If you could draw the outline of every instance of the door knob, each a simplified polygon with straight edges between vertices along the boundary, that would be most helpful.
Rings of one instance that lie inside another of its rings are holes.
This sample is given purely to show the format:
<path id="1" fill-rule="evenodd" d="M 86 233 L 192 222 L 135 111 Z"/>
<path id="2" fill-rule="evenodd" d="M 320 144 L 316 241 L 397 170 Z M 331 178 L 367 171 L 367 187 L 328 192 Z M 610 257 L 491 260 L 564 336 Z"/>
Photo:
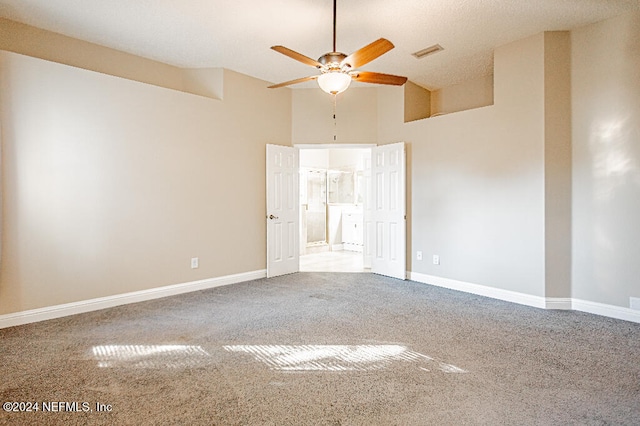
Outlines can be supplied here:
<path id="1" fill-rule="evenodd" d="M 273 215 L 273 214 L 269 215 L 268 218 L 272 220 L 274 219 L 278 219 L 278 217 Z"/>

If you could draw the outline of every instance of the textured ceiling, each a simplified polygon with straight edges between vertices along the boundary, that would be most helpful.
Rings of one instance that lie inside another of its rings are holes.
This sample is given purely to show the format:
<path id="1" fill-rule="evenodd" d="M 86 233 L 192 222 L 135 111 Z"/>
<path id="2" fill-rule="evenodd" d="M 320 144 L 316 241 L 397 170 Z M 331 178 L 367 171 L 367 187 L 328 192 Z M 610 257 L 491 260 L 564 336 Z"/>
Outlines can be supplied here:
<path id="1" fill-rule="evenodd" d="M 184 68 L 223 67 L 271 82 L 279 82 L 316 74 L 315 70 L 271 50 L 270 46 L 280 44 L 315 59 L 332 50 L 332 0 L 326 0 L 68 0 L 0 0 L 0 16 L 34 26 Z M 401 75 L 427 88 L 435 89 L 491 73 L 494 47 L 544 31 L 567 30 L 628 12 L 640 10 L 640 0 L 338 0 L 337 49 L 347 54 L 383 36 L 395 44 L 396 48 L 361 69 Z M 416 60 L 411 53 L 437 43 L 444 47 L 445 51 Z"/>

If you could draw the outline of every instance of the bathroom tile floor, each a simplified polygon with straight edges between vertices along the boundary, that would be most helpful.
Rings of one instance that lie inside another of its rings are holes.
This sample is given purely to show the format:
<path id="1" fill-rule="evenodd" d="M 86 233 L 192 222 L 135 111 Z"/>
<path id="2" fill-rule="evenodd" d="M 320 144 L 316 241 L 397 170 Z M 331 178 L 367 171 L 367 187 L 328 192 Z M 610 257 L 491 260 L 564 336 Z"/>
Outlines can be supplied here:
<path id="1" fill-rule="evenodd" d="M 359 252 L 347 251 L 328 251 L 320 253 L 310 254 L 300 256 L 300 272 L 371 272 L 363 267 L 363 254 Z"/>

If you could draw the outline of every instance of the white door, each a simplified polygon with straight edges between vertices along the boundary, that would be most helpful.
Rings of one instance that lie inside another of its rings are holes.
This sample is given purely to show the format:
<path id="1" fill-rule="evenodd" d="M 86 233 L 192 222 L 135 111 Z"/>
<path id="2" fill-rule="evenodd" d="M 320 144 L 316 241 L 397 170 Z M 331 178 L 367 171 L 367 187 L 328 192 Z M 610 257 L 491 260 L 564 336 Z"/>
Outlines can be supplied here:
<path id="1" fill-rule="evenodd" d="M 406 276 L 406 208 L 405 193 L 406 179 L 405 164 L 406 164 L 404 143 L 396 143 L 372 148 L 372 224 L 374 237 L 372 263 L 372 272 L 404 280 Z"/>
<path id="2" fill-rule="evenodd" d="M 298 181 L 299 157 L 297 148 L 267 144 L 266 149 L 266 178 L 267 186 L 266 190 L 267 202 L 266 214 L 267 228 L 267 277 L 271 277 L 298 272 L 299 268 L 299 205 L 298 201 L 299 191 Z"/>
<path id="3" fill-rule="evenodd" d="M 368 155 L 364 157 L 364 163 L 363 180 L 365 188 L 364 187 L 363 220 L 364 224 L 363 229 L 363 266 L 368 269 L 372 268 L 372 261 L 375 245 L 375 241 L 373 215 L 373 198 L 371 172 L 372 174 L 371 163 L 371 150 Z"/>

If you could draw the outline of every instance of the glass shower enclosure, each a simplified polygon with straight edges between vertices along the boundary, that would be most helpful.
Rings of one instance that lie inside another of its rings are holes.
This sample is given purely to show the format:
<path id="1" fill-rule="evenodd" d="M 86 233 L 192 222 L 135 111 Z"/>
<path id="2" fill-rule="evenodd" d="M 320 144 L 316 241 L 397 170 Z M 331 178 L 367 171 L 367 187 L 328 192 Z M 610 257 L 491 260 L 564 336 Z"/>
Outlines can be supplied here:
<path id="1" fill-rule="evenodd" d="M 301 169 L 301 199 L 302 207 L 305 211 L 306 233 L 306 240 L 307 246 L 327 244 L 327 171 L 318 169 Z"/>

